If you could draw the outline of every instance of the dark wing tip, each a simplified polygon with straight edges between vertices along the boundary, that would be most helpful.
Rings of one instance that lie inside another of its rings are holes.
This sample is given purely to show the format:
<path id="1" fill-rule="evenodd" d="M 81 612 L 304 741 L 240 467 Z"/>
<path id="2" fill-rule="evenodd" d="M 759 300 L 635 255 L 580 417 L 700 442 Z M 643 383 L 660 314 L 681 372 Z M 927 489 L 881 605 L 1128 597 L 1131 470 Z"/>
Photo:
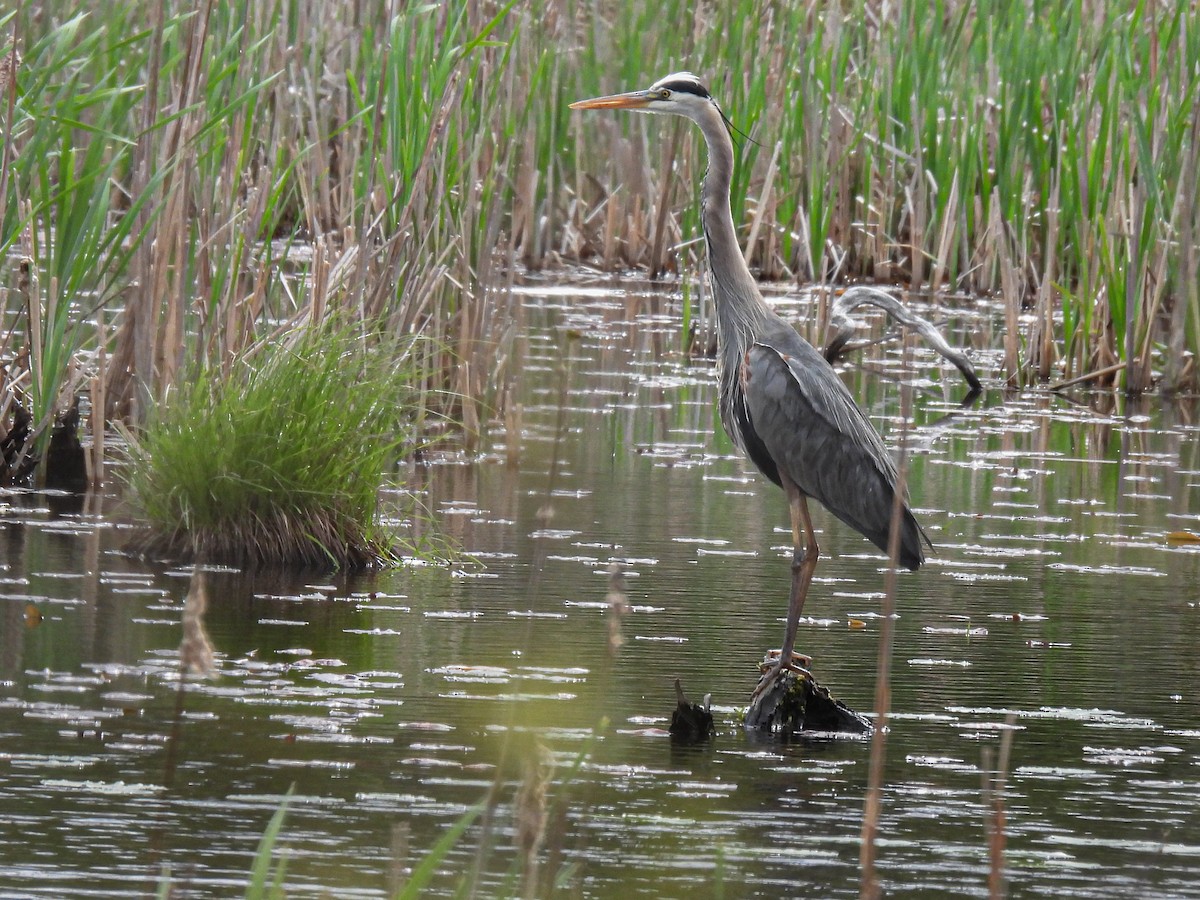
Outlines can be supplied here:
<path id="1" fill-rule="evenodd" d="M 912 571 L 916 571 L 926 560 L 924 549 L 925 545 L 932 550 L 934 546 L 928 535 L 916 520 L 911 511 L 906 508 L 907 513 L 899 560 L 900 564 Z"/>

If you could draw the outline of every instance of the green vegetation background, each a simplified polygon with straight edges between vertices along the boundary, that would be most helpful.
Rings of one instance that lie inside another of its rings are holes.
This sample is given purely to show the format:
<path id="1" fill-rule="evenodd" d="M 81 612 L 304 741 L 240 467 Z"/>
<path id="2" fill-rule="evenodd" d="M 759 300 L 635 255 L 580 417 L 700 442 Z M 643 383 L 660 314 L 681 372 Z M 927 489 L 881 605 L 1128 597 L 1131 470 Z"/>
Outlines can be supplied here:
<path id="1" fill-rule="evenodd" d="M 130 2 L 81 10 L 71 4 L 22 4 L 0 17 L 8 58 L 3 83 L 2 243 L 7 324 L 0 342 L 4 427 L 15 403 L 26 404 L 41 432 L 77 392 L 89 392 L 104 421 L 142 422 L 173 383 L 210 365 L 222 369 L 276 330 L 342 311 L 393 333 L 431 335 L 418 363 L 423 391 L 447 388 L 469 433 L 502 410 L 516 355 L 507 350 L 517 323 L 498 286 L 519 269 L 579 262 L 701 275 L 695 190 L 704 165 L 702 144 L 685 124 L 634 116 L 572 115 L 569 100 L 643 85 L 677 68 L 698 71 L 743 132 L 733 205 L 753 264 L 765 277 L 826 284 L 861 277 L 943 294 L 995 294 L 1008 310 L 1005 376 L 1019 380 L 1099 372 L 1131 391 L 1193 387 L 1200 330 L 1196 243 L 1200 34 L 1193 5 L 987 2 L 923 5 L 639 2 L 344 4 L 333 18 L 322 3 L 210 3 Z"/>

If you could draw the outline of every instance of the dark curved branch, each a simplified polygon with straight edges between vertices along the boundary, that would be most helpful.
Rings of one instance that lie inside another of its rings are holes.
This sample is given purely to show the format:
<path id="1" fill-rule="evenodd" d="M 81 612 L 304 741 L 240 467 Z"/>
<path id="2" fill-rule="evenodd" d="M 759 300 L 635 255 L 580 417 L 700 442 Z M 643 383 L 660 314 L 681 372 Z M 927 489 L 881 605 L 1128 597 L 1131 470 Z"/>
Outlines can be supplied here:
<path id="1" fill-rule="evenodd" d="M 838 358 L 849 339 L 859 327 L 859 323 L 850 317 L 852 310 L 865 303 L 876 306 L 897 322 L 918 332 L 929 346 L 953 364 L 965 378 L 973 395 L 982 390 L 982 384 L 976 375 L 972 364 L 963 352 L 950 346 L 935 327 L 925 319 L 909 311 L 892 295 L 879 289 L 867 286 L 853 286 L 833 300 L 830 312 L 830 328 L 833 334 L 824 351 L 826 360 L 832 362 Z"/>

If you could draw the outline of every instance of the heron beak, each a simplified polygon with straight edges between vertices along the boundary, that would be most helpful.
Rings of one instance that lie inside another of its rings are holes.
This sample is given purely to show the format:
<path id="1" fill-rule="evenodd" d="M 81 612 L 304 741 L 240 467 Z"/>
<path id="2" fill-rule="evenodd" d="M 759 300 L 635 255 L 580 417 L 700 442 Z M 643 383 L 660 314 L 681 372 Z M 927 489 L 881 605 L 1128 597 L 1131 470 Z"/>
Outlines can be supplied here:
<path id="1" fill-rule="evenodd" d="M 653 98 L 647 90 L 640 90 L 631 92 L 577 101 L 568 105 L 573 109 L 638 109 L 645 108 Z"/>

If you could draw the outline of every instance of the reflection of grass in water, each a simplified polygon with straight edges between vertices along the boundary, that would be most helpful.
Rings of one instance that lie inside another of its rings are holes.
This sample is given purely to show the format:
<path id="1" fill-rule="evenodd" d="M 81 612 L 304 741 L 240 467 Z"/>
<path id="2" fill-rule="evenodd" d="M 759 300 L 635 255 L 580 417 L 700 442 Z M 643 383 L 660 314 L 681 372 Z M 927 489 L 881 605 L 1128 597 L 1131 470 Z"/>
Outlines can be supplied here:
<path id="1" fill-rule="evenodd" d="M 389 538 L 377 525 L 380 486 L 409 435 L 402 419 L 414 393 L 411 357 L 405 347 L 393 341 L 370 343 L 352 330 L 327 326 L 299 328 L 278 343 L 263 344 L 224 376 L 209 369 L 175 389 L 142 435 L 132 438 L 130 486 L 152 530 L 141 546 L 147 551 L 185 559 L 223 561 L 236 564 L 291 563 L 356 567 L 384 561 L 394 553 Z"/>

